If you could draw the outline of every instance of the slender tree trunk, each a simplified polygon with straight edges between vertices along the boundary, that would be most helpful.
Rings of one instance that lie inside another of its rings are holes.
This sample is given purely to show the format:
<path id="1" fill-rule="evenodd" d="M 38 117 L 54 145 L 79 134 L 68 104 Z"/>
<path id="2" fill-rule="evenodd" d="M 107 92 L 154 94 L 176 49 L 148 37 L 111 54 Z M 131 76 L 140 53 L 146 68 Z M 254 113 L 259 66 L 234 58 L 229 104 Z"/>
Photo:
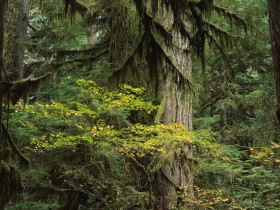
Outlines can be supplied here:
<path id="1" fill-rule="evenodd" d="M 1 61 L 3 59 L 4 43 L 4 1 L 1 0 L 0 3 L 0 57 Z M 1 69 L 0 71 L 2 71 L 2 67 Z"/>
<path id="2" fill-rule="evenodd" d="M 17 62 L 18 72 L 18 79 L 23 79 L 24 77 L 24 49 L 23 42 L 27 37 L 27 32 L 28 26 L 29 20 L 28 22 L 29 4 L 29 0 L 22 0 L 22 6 L 21 13 L 20 18 L 21 16 L 21 22 L 20 26 L 17 31 L 20 42 L 18 50 L 18 58 Z"/>
<path id="3" fill-rule="evenodd" d="M 3 61 L 4 42 L 4 1 L 2 0 L 0 0 L 0 83 L 3 81 L 2 74 L 4 66 Z M 3 138 L 2 123 L 2 108 L 3 98 L 4 97 L 0 96 L 0 164 L 2 164 L 2 162 L 5 157 L 4 158 L 5 152 L 5 139 Z M 5 205 L 5 203 L 1 196 L 3 196 L 3 193 L 0 192 L 0 206 L 0 210 L 3 210 Z M 0 167 L 0 174 L 2 175 L 2 170 Z M 1 175 L 0 179 L 4 179 L 3 178 Z M 0 182 L 1 184 L 1 180 Z M 2 192 L 2 189 L 1 190 Z"/>
<path id="4" fill-rule="evenodd" d="M 269 16 L 270 31 L 272 48 L 272 53 L 273 65 L 275 76 L 276 84 L 277 104 L 277 117 L 280 123 L 280 17 L 280 1 L 278 0 L 268 0 Z"/>
<path id="5" fill-rule="evenodd" d="M 0 0 L 0 84 L 3 80 L 3 79 L 2 75 L 4 70 L 3 51 L 4 53 L 4 6 L 5 8 L 4 1 L 2 0 Z M 0 96 L 0 137 L 2 134 L 2 125 L 1 127 L 2 121 L 2 108 L 3 98 L 4 97 Z M 2 137 L 1 140 L 2 142 Z"/>
<path id="6" fill-rule="evenodd" d="M 13 1 L 10 5 L 11 9 L 10 23 L 11 22 L 13 28 L 12 29 L 14 35 L 14 39 L 11 40 L 9 44 L 11 49 L 11 53 L 13 61 L 12 68 L 15 73 L 16 77 L 15 79 L 23 79 L 24 77 L 24 48 L 23 43 L 25 40 L 27 36 L 28 22 L 29 4 L 29 0 L 15 0 L 17 1 Z"/>

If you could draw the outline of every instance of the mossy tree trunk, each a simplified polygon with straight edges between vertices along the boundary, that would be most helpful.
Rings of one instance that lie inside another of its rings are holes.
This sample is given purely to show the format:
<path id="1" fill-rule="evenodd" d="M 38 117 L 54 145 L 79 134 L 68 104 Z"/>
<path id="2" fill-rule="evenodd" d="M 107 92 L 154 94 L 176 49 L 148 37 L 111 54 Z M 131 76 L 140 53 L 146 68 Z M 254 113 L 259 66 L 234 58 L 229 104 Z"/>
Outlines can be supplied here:
<path id="1" fill-rule="evenodd" d="M 4 162 L 6 157 L 5 151 L 6 147 L 5 143 L 6 143 L 5 139 L 3 138 L 2 125 L 1 127 L 2 121 L 2 115 L 3 109 L 2 111 L 3 96 L 0 95 L 0 180 L 4 180 L 4 176 L 6 176 L 2 173 L 2 169 L 3 171 L 5 170 L 4 166 Z M 3 80 L 2 75 L 4 66 L 3 61 L 4 41 L 4 1 L 2 0 L 0 2 L 0 82 L 1 84 Z M 0 210 L 4 210 L 5 203 L 5 199 L 0 198 Z M 0 182 L 0 187 L 1 191 L 3 191 L 2 188 L 4 184 Z M 0 197 L 2 197 L 4 193 L 0 193 Z M 2 165 L 3 162 L 3 167 Z"/>
<path id="2" fill-rule="evenodd" d="M 4 43 L 4 1 L 2 0 L 0 2 L 0 84 L 3 80 L 2 75 L 4 66 L 3 61 Z M 5 144 L 6 142 L 4 138 L 3 137 L 2 126 L 0 126 L 0 179 L 1 181 L 3 179 L 2 168 L 2 162 L 4 161 L 6 154 L 5 156 L 4 152 L 6 148 Z M 2 124 L 2 115 L 3 109 L 2 111 L 3 96 L 0 95 L 0 125 Z M 2 210 L 4 209 L 5 203 L 4 199 L 0 199 L 0 210 Z M 0 193 L 0 196 L 2 196 L 2 193 Z M 0 187 L 2 188 L 2 184 Z"/>
<path id="3" fill-rule="evenodd" d="M 0 3 L 0 82 L 4 81 L 3 80 L 2 76 L 4 69 L 3 55 L 4 49 L 4 10 L 5 4 L 4 6 L 4 1 L 1 0 Z M 0 94 L 0 125 L 2 122 L 2 106 L 3 98 Z M 0 136 L 2 133 L 2 126 L 0 126 Z M 0 144 L 1 144 L 3 140 L 2 141 L 2 137 L 1 140 Z"/>
<path id="4" fill-rule="evenodd" d="M 165 107 L 162 118 L 162 122 L 165 124 L 175 123 L 179 123 L 183 124 L 190 130 L 192 130 L 192 105 L 191 90 L 190 92 L 189 87 L 186 83 L 182 89 L 177 83 L 173 81 L 177 79 L 170 79 L 174 76 L 170 74 L 171 75 L 167 75 L 167 79 L 164 85 L 163 93 L 166 97 Z M 175 30 L 173 33 L 173 48 L 169 50 L 169 56 L 172 60 L 176 67 L 184 77 L 190 80 L 191 78 L 191 73 L 192 69 L 191 64 L 191 59 L 189 53 L 189 46 L 188 41 L 182 38 Z"/>
<path id="5" fill-rule="evenodd" d="M 191 167 L 191 160 L 193 156 L 192 148 L 188 145 L 184 145 L 180 150 L 179 154 L 177 153 L 172 164 L 164 166 L 161 170 L 161 174 L 157 178 L 161 184 L 161 193 L 157 209 L 165 210 L 170 209 L 170 206 L 180 207 L 187 205 L 182 200 L 183 193 L 191 193 L 193 184 L 193 173 Z M 188 85 L 184 85 L 185 88 L 181 88 L 176 84 L 174 84 L 174 79 L 170 72 L 170 75 L 167 75 L 167 80 L 164 82 L 162 95 L 165 95 L 166 98 L 164 110 L 162 117 L 161 122 L 165 124 L 176 123 L 180 123 L 185 125 L 190 131 L 192 128 L 192 99 L 191 92 Z M 176 67 L 184 77 L 190 80 L 192 68 L 191 65 L 191 59 L 189 53 L 189 45 L 188 41 L 182 38 L 180 34 L 175 31 L 173 33 L 173 47 L 168 53 Z"/>
<path id="6" fill-rule="evenodd" d="M 3 92 L 0 95 L 0 210 L 4 210 L 5 205 L 12 199 L 16 198 L 23 190 L 23 187 L 21 183 L 21 179 L 20 174 L 17 168 L 9 163 L 11 156 L 12 149 L 10 148 L 18 149 L 13 142 L 11 137 L 7 129 L 3 123 L 3 119 L 2 115 L 3 111 Z M 2 86 L 3 81 L 4 65 L 3 55 L 4 49 L 4 19 L 5 1 L 1 0 L 0 3 L 0 62 L 0 82 Z M 18 150 L 16 151 L 20 154 Z"/>
<path id="7" fill-rule="evenodd" d="M 280 123 L 280 17 L 280 1 L 278 0 L 268 0 L 269 16 L 270 31 L 272 48 L 273 68 L 274 68 L 276 84 L 277 104 L 277 116 Z"/>
<path id="8" fill-rule="evenodd" d="M 9 51 L 9 55 L 12 60 L 11 67 L 11 69 L 13 73 L 15 78 L 12 78 L 13 80 L 18 79 L 16 80 L 20 80 L 24 78 L 24 48 L 23 43 L 27 37 L 28 22 L 29 4 L 29 0 L 14 0 L 16 1 L 11 1 L 9 5 L 9 15 L 8 17 L 9 27 L 11 27 L 11 35 L 12 39 L 10 39 L 8 43 Z"/>

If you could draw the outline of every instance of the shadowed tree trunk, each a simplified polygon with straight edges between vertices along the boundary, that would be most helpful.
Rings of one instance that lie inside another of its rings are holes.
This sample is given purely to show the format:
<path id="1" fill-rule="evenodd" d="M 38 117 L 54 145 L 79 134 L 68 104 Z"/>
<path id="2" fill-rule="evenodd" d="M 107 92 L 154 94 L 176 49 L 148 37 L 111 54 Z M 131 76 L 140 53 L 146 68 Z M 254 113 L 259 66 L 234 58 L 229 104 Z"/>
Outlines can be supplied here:
<path id="1" fill-rule="evenodd" d="M 161 173 L 158 178 L 162 184 L 161 189 L 161 195 L 159 201 L 158 209 L 166 210 L 173 206 L 181 207 L 186 205 L 182 201 L 182 197 L 184 193 L 192 193 L 193 181 L 193 173 L 191 167 L 191 160 L 193 156 L 193 152 L 191 147 L 185 144 L 184 147 L 180 149 L 180 154 L 177 154 L 172 164 L 164 166 L 161 170 Z M 166 98 L 164 110 L 161 121 L 165 124 L 176 123 L 180 123 L 185 125 L 190 131 L 192 128 L 192 101 L 191 92 L 186 84 L 185 89 L 179 88 L 177 84 L 174 84 L 174 80 L 171 79 L 173 75 L 167 75 L 167 79 L 164 85 L 163 94 Z M 188 41 L 182 38 L 180 34 L 175 31 L 173 33 L 173 46 L 168 53 L 176 67 L 184 76 L 190 80 L 192 68 L 191 65 L 191 59 L 189 53 L 189 45 Z"/>
<path id="2" fill-rule="evenodd" d="M 2 76 L 4 68 L 3 56 L 4 48 L 4 1 L 1 0 L 0 3 L 0 82 L 4 81 L 3 80 Z M 4 97 L 0 96 L 0 126 L 1 124 L 2 122 L 2 106 L 3 98 Z M 2 127 L 1 125 L 0 127 L 0 135 L 2 135 Z M 1 142 L 3 141 L 1 137 Z"/>
<path id="3" fill-rule="evenodd" d="M 19 158 L 21 165 L 27 167 L 29 163 L 28 159 L 21 154 L 18 149 L 14 143 L 10 134 L 5 124 L 4 126 L 2 115 L 3 111 L 2 105 L 3 107 L 3 96 L 11 87 L 11 83 L 5 81 L 6 83 L 3 82 L 4 64 L 3 56 L 4 48 L 4 15 L 5 5 L 6 1 L 2 0 L 0 2 L 0 81 L 1 85 L 0 104 L 0 165 L 0 210 L 4 210 L 6 204 L 10 202 L 12 199 L 16 199 L 19 194 L 23 192 L 23 186 L 22 186 L 20 173 L 17 168 L 17 167 L 12 164 L 10 164 L 11 154 L 16 154 Z M 4 86 L 7 82 L 9 86 Z"/>
<path id="4" fill-rule="evenodd" d="M 270 31 L 272 48 L 272 53 L 273 65 L 275 76 L 276 84 L 277 104 L 277 117 L 280 123 L 280 17 L 280 1 L 278 0 L 268 0 L 269 16 Z"/>
<path id="5" fill-rule="evenodd" d="M 6 140 L 3 134 L 2 122 L 3 114 L 2 116 L 3 111 L 2 107 L 3 101 L 3 97 L 4 96 L 0 95 L 0 190 L 0 210 L 4 210 L 5 204 L 7 203 L 7 199 L 5 198 L 5 194 L 7 194 L 4 181 L 7 181 L 6 176 L 7 178 L 7 170 L 4 168 L 6 165 L 4 161 L 8 161 L 6 160 L 9 159 L 9 152 L 7 152 L 8 144 L 7 146 Z M 5 5 L 3 0 L 1 0 L 0 3 L 0 83 L 2 83 L 3 79 L 2 75 L 4 70 L 3 53 L 4 49 L 4 9 Z"/>
<path id="6" fill-rule="evenodd" d="M 9 3 L 11 4 L 9 5 L 10 9 L 9 21 L 12 28 L 11 27 L 12 33 L 12 39 L 10 39 L 8 45 L 9 45 L 12 61 L 12 71 L 15 75 L 15 79 L 19 79 L 19 80 L 24 78 L 24 48 L 23 43 L 27 37 L 28 21 L 29 4 L 29 0 L 17 0 Z"/>

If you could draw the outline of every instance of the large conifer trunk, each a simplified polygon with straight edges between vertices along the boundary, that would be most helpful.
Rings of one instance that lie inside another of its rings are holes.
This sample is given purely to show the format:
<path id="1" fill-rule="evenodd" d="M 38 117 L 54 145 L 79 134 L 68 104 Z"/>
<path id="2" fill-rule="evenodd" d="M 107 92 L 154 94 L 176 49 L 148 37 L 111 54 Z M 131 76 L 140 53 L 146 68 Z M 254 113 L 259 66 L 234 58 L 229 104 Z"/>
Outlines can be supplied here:
<path id="1" fill-rule="evenodd" d="M 183 123 L 190 131 L 192 128 L 192 101 L 191 97 L 190 90 L 187 89 L 189 85 L 183 85 L 186 87 L 182 89 L 178 87 L 178 84 L 174 84 L 174 80 L 171 80 L 172 75 L 168 75 L 167 79 L 164 83 L 164 91 L 162 94 L 166 95 L 166 99 L 165 106 L 162 118 L 162 122 L 165 124 L 176 123 Z M 191 76 L 192 67 L 191 66 L 191 59 L 189 53 L 189 48 L 187 40 L 183 39 L 180 34 L 175 31 L 173 33 L 173 48 L 169 50 L 169 56 L 172 60 L 176 67 L 184 77 L 190 80 Z"/>
<path id="2" fill-rule="evenodd" d="M 276 84 L 277 102 L 278 108 L 277 112 L 277 116 L 280 123 L 280 17 L 280 1 L 278 0 L 268 0 L 269 16 L 270 29 L 272 48 L 273 68 L 274 68 Z"/>
<path id="3" fill-rule="evenodd" d="M 158 208 L 164 210 L 170 209 L 170 206 L 185 206 L 180 197 L 185 193 L 191 193 L 193 184 L 193 173 L 191 167 L 192 163 L 188 160 L 192 159 L 193 155 L 192 147 L 185 145 L 180 150 L 180 155 L 177 154 L 176 157 L 171 165 L 167 165 L 162 168 L 160 173 L 157 178 L 161 185 L 161 193 Z M 187 89 L 188 85 L 185 85 L 185 89 L 179 88 L 178 84 L 174 84 L 174 79 L 172 80 L 172 75 L 168 75 L 166 80 L 163 85 L 163 91 L 162 93 L 166 98 L 164 111 L 162 117 L 162 123 L 166 124 L 175 123 L 180 123 L 185 125 L 190 131 L 192 128 L 192 106 L 191 91 Z M 168 53 L 176 67 L 184 77 L 190 80 L 192 68 L 191 65 L 191 61 L 189 53 L 189 43 L 178 33 L 174 30 L 173 35 L 173 47 Z"/>

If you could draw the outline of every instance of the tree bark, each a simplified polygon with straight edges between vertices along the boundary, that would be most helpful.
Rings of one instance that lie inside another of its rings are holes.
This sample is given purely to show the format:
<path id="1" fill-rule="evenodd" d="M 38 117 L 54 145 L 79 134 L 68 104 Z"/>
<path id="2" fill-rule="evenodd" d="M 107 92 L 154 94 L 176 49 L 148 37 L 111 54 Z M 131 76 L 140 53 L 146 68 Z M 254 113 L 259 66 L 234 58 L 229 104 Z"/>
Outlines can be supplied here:
<path id="1" fill-rule="evenodd" d="M 12 67 L 12 69 L 16 76 L 16 78 L 12 78 L 19 80 L 24 78 L 24 48 L 23 43 L 27 37 L 28 22 L 29 4 L 29 0 L 15 0 L 17 1 L 13 1 L 10 5 L 11 13 L 9 20 L 11 22 L 12 28 L 12 33 L 14 34 L 14 38 L 10 40 L 11 41 L 7 44 L 10 45 L 11 51 L 11 56 L 13 60 Z"/>
<path id="2" fill-rule="evenodd" d="M 3 61 L 4 43 L 4 1 L 2 0 L 0 0 L 0 84 L 3 81 L 2 74 L 4 66 Z M 4 158 L 5 148 L 6 150 L 5 144 L 5 140 L 3 137 L 2 122 L 2 106 L 3 98 L 4 97 L 0 96 L 0 161 L 1 165 Z M 3 210 L 5 205 L 5 202 L 0 197 L 0 210 Z M 0 173 L 2 176 L 2 169 L 0 169 Z M 3 193 L 0 193 L 0 196 L 3 196 Z M 3 179 L 3 177 L 0 177 L 0 179 Z M 3 191 L 2 188 L 1 191 Z"/>
<path id="3" fill-rule="evenodd" d="M 280 121 L 280 17 L 280 1 L 278 0 L 268 0 L 269 17 L 270 31 L 272 50 L 272 55 L 273 65 L 275 77 L 276 86 L 277 104 L 277 116 L 279 123 Z"/>
<path id="4" fill-rule="evenodd" d="M 5 8 L 4 1 L 2 0 L 0 2 L 0 82 L 1 84 L 3 80 L 2 76 L 4 69 L 3 53 L 4 51 L 4 6 Z M 2 108 L 3 98 L 4 97 L 0 96 L 0 125 L 2 124 Z M 0 135 L 2 135 L 2 126 L 0 126 L 0 131 Z M 2 137 L 1 140 L 2 142 Z"/>
<path id="5" fill-rule="evenodd" d="M 160 196 L 158 209 L 166 210 L 170 209 L 170 206 L 182 207 L 182 206 L 186 207 L 186 203 L 182 202 L 182 197 L 185 193 L 192 194 L 193 182 L 193 173 L 191 167 L 191 161 L 186 160 L 185 156 L 187 153 L 187 159 L 192 159 L 193 155 L 192 148 L 186 144 L 180 151 L 181 154 L 177 156 L 172 164 L 164 166 L 161 170 L 161 175 L 157 176 L 161 184 L 161 196 Z M 165 83 L 164 84 L 163 93 L 166 97 L 165 108 L 162 117 L 162 124 L 179 123 L 183 124 L 190 130 L 192 130 L 192 100 L 191 91 L 187 89 L 183 90 L 179 88 L 177 84 L 174 84 L 174 79 L 172 82 L 172 75 L 168 75 Z M 184 77 L 190 79 L 192 70 L 190 54 L 188 54 L 189 45 L 188 41 L 181 37 L 181 36 L 177 31 L 173 31 L 173 46 L 168 53 L 176 67 Z M 191 207 L 187 208 L 191 210 Z"/>
<path id="6" fill-rule="evenodd" d="M 192 100 L 190 90 L 183 90 L 179 88 L 171 79 L 172 75 L 169 75 L 167 80 L 164 85 L 164 90 L 163 94 L 166 94 L 166 100 L 165 107 L 162 118 L 162 122 L 165 124 L 175 123 L 179 123 L 183 124 L 190 130 L 192 130 Z M 189 51 L 189 45 L 187 41 L 181 37 L 182 36 L 175 31 L 173 33 L 173 47 L 174 48 L 170 49 L 169 55 L 176 67 L 185 78 L 190 79 L 191 77 L 191 73 L 192 69 L 191 64 L 191 60 L 190 56 L 187 52 Z"/>

